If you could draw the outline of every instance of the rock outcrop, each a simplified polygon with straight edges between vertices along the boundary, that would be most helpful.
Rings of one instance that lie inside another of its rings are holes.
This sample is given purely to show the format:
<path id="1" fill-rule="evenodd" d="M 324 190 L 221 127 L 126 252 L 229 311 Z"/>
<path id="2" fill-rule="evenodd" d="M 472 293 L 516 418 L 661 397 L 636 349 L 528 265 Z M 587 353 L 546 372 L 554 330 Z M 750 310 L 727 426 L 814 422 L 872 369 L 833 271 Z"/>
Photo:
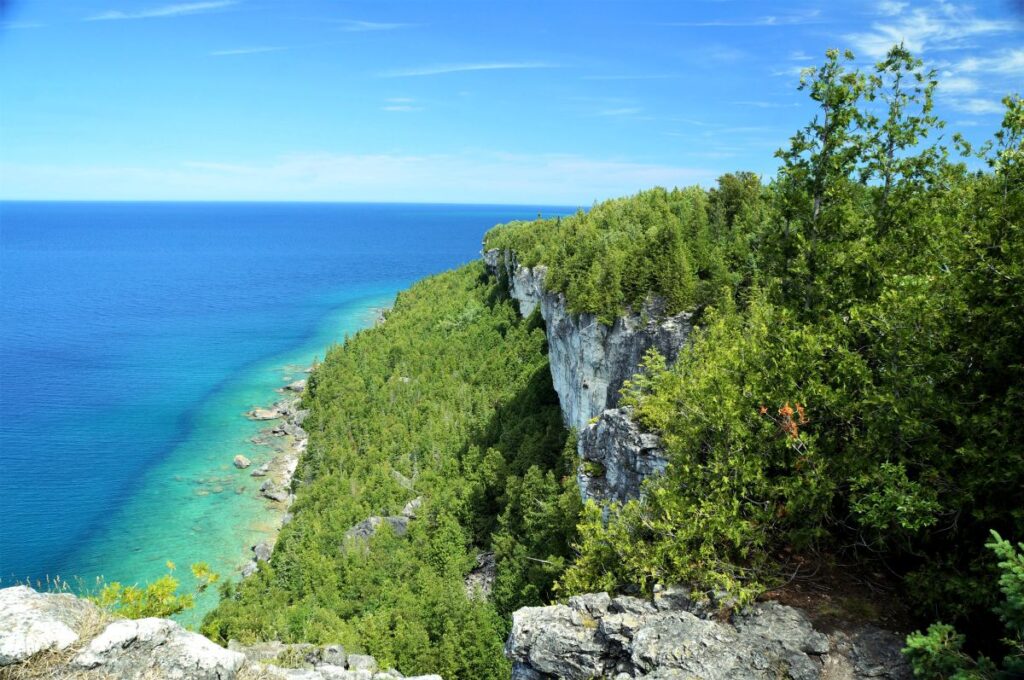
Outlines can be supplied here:
<path id="1" fill-rule="evenodd" d="M 650 601 L 627 596 L 612 598 L 604 593 L 573 597 L 564 605 L 524 608 L 515 612 L 505 654 L 514 663 L 513 680 L 616 678 L 732 680 L 825 680 L 910 679 L 911 673 L 900 652 L 903 644 L 900 637 L 870 626 L 858 626 L 849 630 L 817 631 L 805 612 L 774 602 L 759 603 L 732 615 L 726 622 L 712 617 L 712 608 L 700 605 L 683 590 L 676 596 Z"/>
<path id="2" fill-rule="evenodd" d="M 660 438 L 656 435 L 642 430 L 631 418 L 630 409 L 610 409 L 603 412 L 595 422 L 587 426 L 580 434 L 578 452 L 582 460 L 578 469 L 577 479 L 581 495 L 584 501 L 592 499 L 598 502 L 624 502 L 637 496 L 643 480 L 650 476 L 664 472 L 668 463 Z"/>
<path id="3" fill-rule="evenodd" d="M 81 680 L 149 680 L 155 678 L 174 680 L 271 680 L 398 680 L 405 677 L 393 669 L 380 670 L 373 656 L 346 653 L 341 645 L 284 644 L 276 640 L 247 646 L 231 641 L 226 649 L 199 634 L 186 630 L 172 620 L 156 618 L 110 620 L 111 616 L 90 602 L 68 594 L 39 593 L 25 586 L 0 589 L 0 677 L 77 678 Z M 427 675 L 405 680 L 443 680 L 437 675 Z"/>
<path id="4" fill-rule="evenodd" d="M 513 253 L 490 250 L 484 254 L 484 260 L 491 273 L 506 281 L 509 293 L 519 304 L 521 315 L 528 316 L 538 305 L 546 325 L 553 385 L 558 394 L 565 424 L 582 432 L 591 420 L 618 403 L 619 392 L 624 382 L 636 374 L 643 356 L 648 349 L 655 348 L 670 362 L 674 361 L 691 332 L 690 313 L 665 315 L 663 302 L 652 300 L 643 309 L 620 316 L 612 326 L 606 326 L 592 314 L 573 314 L 569 312 L 564 295 L 547 291 L 544 286 L 547 270 L 543 265 L 530 268 L 519 266 Z"/>
<path id="5" fill-rule="evenodd" d="M 518 265 L 514 253 L 492 249 L 484 252 L 484 262 L 490 272 L 506 283 L 510 296 L 518 302 L 521 314 L 526 316 L 539 308 L 545 323 L 553 385 L 558 395 L 565 424 L 581 433 L 577 450 L 581 459 L 577 480 L 584 500 L 592 499 L 601 504 L 639 497 L 641 481 L 649 475 L 663 471 L 667 463 L 656 437 L 643 433 L 630 421 L 628 411 L 615 410 L 623 384 L 638 372 L 644 354 L 653 347 L 672 364 L 689 338 L 692 329 L 690 312 L 666 315 L 662 301 L 652 299 L 638 312 L 627 312 L 608 327 L 591 314 L 569 313 L 564 295 L 545 290 L 546 266 L 528 268 Z"/>

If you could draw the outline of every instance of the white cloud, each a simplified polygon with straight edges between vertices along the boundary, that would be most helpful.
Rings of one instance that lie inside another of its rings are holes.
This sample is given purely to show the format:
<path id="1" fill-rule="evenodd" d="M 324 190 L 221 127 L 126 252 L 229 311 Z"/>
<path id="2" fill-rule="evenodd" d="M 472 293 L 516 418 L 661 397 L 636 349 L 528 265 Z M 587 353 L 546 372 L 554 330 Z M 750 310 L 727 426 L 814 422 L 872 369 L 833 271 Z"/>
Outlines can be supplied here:
<path id="1" fill-rule="evenodd" d="M 539 69 L 556 68 L 555 65 L 542 62 L 482 62 L 478 63 L 469 63 L 416 67 L 383 72 L 380 77 L 390 78 L 401 77 L 416 77 L 465 72 L 497 70 Z"/>
<path id="2" fill-rule="evenodd" d="M 745 19 L 727 19 L 691 22 L 684 21 L 676 22 L 667 22 L 660 25 L 667 26 L 690 27 L 765 27 L 819 23 L 821 11 L 816 9 L 800 13 L 785 15 L 770 15 Z"/>
<path id="3" fill-rule="evenodd" d="M 710 184 L 723 169 L 679 166 L 564 154 L 514 154 L 484 151 L 433 155 L 319 153 L 289 156 L 261 163 L 243 164 L 209 160 L 168 167 L 110 166 L 55 166 L 0 163 L 0 182 L 5 198 L 145 200 L 325 200 L 530 203 L 589 205 L 594 200 L 629 194 L 654 185 L 683 186 L 697 183 Z"/>
<path id="4" fill-rule="evenodd" d="M 375 22 L 356 20 L 343 20 L 339 22 L 341 30 L 347 32 L 358 32 L 387 31 L 400 29 L 412 26 L 414 24 L 402 23 L 397 23 Z"/>
<path id="5" fill-rule="evenodd" d="M 1024 48 L 1004 50 L 991 57 L 969 57 L 961 61 L 957 66 L 957 70 L 965 72 L 978 72 L 1024 76 Z"/>
<path id="6" fill-rule="evenodd" d="M 976 115 L 997 114 L 1003 113 L 1004 109 L 1000 102 L 981 98 L 965 98 L 963 99 L 953 99 L 949 100 L 950 105 L 957 110 Z"/>
<path id="7" fill-rule="evenodd" d="M 1018 29 L 1014 21 L 986 19 L 976 16 L 971 6 L 954 4 L 945 0 L 939 0 L 931 6 L 915 8 L 909 11 L 903 11 L 891 21 L 874 22 L 870 31 L 846 34 L 844 37 L 858 55 L 878 59 L 882 58 L 894 44 L 902 42 L 911 52 L 920 55 L 932 50 L 941 50 L 959 48 L 969 39 L 1009 32 Z"/>
<path id="8" fill-rule="evenodd" d="M 642 108 L 630 107 L 621 107 L 619 108 L 605 109 L 598 112 L 596 115 L 600 116 L 613 117 L 634 116 L 642 112 Z"/>
<path id="9" fill-rule="evenodd" d="M 908 5 L 908 3 L 894 0 L 880 0 L 877 4 L 878 11 L 882 14 L 890 16 L 895 16 L 901 14 Z"/>
<path id="10" fill-rule="evenodd" d="M 979 85 L 975 79 L 969 77 L 946 74 L 938 82 L 938 91 L 943 94 L 956 94 L 960 95 L 967 94 L 972 94 L 978 91 Z"/>
<path id="11" fill-rule="evenodd" d="M 231 49 L 220 50 L 209 52 L 210 56 L 234 56 L 243 55 L 264 53 L 281 51 L 287 49 L 284 47 L 262 46 L 264 47 L 255 47 Z"/>
<path id="12" fill-rule="evenodd" d="M 422 110 L 422 108 L 413 106 L 406 104 L 390 104 L 382 107 L 382 110 L 388 112 L 409 112 Z"/>
<path id="13" fill-rule="evenodd" d="M 127 12 L 116 10 L 111 10 L 84 18 L 87 21 L 123 20 L 157 18 L 167 18 L 202 13 L 213 11 L 238 4 L 238 0 L 212 0 L 214 1 L 186 3 L 162 6 L 145 10 Z"/>

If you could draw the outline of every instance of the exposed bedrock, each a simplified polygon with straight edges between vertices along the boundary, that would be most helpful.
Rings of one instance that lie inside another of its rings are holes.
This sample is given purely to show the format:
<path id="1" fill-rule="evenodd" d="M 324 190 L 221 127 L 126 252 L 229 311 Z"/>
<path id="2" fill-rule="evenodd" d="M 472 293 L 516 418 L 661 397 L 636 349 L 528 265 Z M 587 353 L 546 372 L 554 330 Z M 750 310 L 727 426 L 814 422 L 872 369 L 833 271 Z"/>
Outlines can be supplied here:
<path id="1" fill-rule="evenodd" d="M 675 597 L 653 602 L 627 596 L 612 598 L 604 593 L 575 596 L 562 605 L 523 608 L 514 613 L 512 630 L 506 645 L 506 655 L 514 663 L 513 680 L 616 678 L 732 680 L 831 680 L 904 679 L 912 676 L 900 652 L 903 642 L 899 636 L 868 625 L 820 632 L 803 611 L 774 602 L 759 603 L 724 620 L 713 619 L 710 610 L 689 597 Z"/>
<path id="2" fill-rule="evenodd" d="M 506 282 L 510 296 L 518 302 L 521 314 L 528 317 L 538 307 L 545 322 L 553 386 L 558 394 L 564 423 L 580 433 L 578 452 L 582 461 L 577 479 L 583 498 L 601 502 L 627 500 L 639 496 L 641 482 L 648 475 L 663 471 L 666 463 L 656 437 L 641 432 L 630 420 L 628 411 L 615 411 L 623 384 L 638 372 L 644 354 L 652 347 L 673 363 L 692 332 L 690 312 L 666 315 L 661 300 L 649 300 L 640 311 L 627 311 L 610 326 L 603 324 L 592 314 L 573 314 L 568 311 L 564 295 L 545 290 L 546 267 L 541 265 L 531 268 L 519 266 L 514 253 L 493 249 L 484 252 L 484 262 L 492 274 Z"/>

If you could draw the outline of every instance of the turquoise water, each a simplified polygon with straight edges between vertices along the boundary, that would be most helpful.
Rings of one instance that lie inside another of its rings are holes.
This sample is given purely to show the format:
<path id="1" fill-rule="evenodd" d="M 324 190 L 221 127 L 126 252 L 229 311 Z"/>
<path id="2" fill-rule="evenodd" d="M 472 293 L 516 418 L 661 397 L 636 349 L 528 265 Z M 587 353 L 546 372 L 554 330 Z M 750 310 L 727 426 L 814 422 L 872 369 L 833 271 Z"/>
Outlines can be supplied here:
<path id="1" fill-rule="evenodd" d="M 245 411 L 280 399 L 276 389 L 298 377 L 330 344 L 372 323 L 375 307 L 390 305 L 396 292 L 420 277 L 475 259 L 483 232 L 497 222 L 534 217 L 539 207 L 339 204 L 0 203 L 0 496 L 0 584 L 56 577 L 93 585 L 98 577 L 138 584 L 163 575 L 168 559 L 178 565 L 177 575 L 188 585 L 188 564 L 204 560 L 227 579 L 249 558 L 248 548 L 280 525 L 280 512 L 256 494 L 260 481 L 231 465 L 235 454 L 245 454 L 256 466 L 270 459 L 275 451 L 248 441 L 266 425 L 245 419 Z M 216 601 L 212 591 L 185 620 L 193 622 Z M 546 213 L 570 211 L 543 207 Z"/>

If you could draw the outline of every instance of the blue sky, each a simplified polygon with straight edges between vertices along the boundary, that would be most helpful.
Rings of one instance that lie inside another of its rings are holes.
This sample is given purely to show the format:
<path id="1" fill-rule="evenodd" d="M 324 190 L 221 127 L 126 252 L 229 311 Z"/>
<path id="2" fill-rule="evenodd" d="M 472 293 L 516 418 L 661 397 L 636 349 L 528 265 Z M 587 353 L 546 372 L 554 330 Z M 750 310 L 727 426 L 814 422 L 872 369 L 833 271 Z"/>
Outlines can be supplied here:
<path id="1" fill-rule="evenodd" d="M 657 185 L 711 184 L 722 172 L 746 168 L 771 176 L 778 164 L 771 154 L 814 114 L 810 102 L 796 88 L 800 68 L 820 62 L 825 48 L 850 47 L 867 66 L 900 39 L 942 74 L 937 112 L 971 140 L 986 140 L 999 125 L 1001 95 L 1024 90 L 1024 3 L 999 0 L 969 4 L 938 1 L 788 2 L 603 0 L 358 2 L 298 0 L 0 0 L 0 197 L 21 199 L 308 200 L 548 203 L 579 205 Z"/>

